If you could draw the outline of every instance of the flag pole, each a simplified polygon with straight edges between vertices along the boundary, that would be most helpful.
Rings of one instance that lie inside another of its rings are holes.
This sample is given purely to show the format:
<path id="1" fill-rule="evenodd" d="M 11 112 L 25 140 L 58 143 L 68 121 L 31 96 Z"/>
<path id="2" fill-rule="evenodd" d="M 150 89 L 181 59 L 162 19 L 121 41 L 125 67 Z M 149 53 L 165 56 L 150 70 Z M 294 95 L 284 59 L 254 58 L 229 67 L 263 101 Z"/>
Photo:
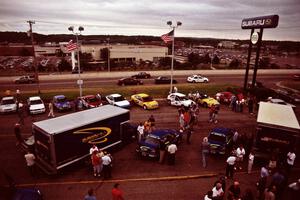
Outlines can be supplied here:
<path id="1" fill-rule="evenodd" d="M 172 53 L 171 68 L 171 75 L 170 88 L 170 92 L 168 93 L 172 93 L 173 89 L 173 78 L 174 62 L 174 45 L 175 41 L 174 43 L 175 39 L 175 26 L 173 26 L 173 31 L 172 46 Z"/>

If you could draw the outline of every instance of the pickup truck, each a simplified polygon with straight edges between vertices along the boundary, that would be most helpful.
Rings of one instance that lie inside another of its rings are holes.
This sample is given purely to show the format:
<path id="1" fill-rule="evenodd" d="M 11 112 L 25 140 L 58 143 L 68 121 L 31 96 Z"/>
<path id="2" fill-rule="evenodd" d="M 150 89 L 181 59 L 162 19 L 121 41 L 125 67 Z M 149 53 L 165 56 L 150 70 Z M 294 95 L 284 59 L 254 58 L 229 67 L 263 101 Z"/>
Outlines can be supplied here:
<path id="1" fill-rule="evenodd" d="M 35 77 L 30 75 L 31 76 L 22 76 L 14 80 L 14 83 L 18 84 L 27 83 L 35 83 L 36 81 Z"/>

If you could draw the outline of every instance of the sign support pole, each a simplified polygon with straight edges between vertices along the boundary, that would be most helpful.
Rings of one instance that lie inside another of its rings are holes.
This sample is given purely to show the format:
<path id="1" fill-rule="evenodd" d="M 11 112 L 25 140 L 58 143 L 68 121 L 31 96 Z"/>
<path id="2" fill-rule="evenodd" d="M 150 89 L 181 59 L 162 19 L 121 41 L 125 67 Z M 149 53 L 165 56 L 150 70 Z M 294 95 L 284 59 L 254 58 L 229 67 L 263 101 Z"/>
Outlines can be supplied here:
<path id="1" fill-rule="evenodd" d="M 248 79 L 249 70 L 250 66 L 250 61 L 252 49 L 252 46 L 251 37 L 254 32 L 254 29 L 251 29 L 250 40 L 249 40 L 248 55 L 246 69 L 246 71 L 244 81 L 244 91 L 247 89 Z"/>
<path id="2" fill-rule="evenodd" d="M 257 73 L 258 67 L 258 63 L 260 54 L 260 50 L 262 42 L 263 30 L 263 28 L 261 28 L 259 34 L 259 38 L 256 51 L 256 56 L 254 69 L 252 83 L 252 88 L 256 87 L 255 86 Z"/>

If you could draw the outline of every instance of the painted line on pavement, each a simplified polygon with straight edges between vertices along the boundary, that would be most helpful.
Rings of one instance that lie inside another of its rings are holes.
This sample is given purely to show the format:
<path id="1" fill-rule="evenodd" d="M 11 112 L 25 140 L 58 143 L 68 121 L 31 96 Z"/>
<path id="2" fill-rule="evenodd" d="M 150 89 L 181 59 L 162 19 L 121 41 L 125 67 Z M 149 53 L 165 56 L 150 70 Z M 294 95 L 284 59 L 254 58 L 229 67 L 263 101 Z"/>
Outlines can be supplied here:
<path id="1" fill-rule="evenodd" d="M 51 182 L 35 183 L 23 184 L 19 184 L 16 186 L 23 187 L 41 186 L 60 185 L 65 185 L 84 184 L 88 184 L 103 183 L 107 183 L 126 182 L 131 182 L 150 181 L 167 181 L 182 180 L 193 179 L 202 178 L 206 178 L 213 177 L 219 175 L 216 173 L 208 173 L 206 174 L 197 175 L 177 176 L 164 177 L 146 178 L 142 178 L 124 179 L 104 180 L 84 181 L 76 181 L 56 182 Z"/>

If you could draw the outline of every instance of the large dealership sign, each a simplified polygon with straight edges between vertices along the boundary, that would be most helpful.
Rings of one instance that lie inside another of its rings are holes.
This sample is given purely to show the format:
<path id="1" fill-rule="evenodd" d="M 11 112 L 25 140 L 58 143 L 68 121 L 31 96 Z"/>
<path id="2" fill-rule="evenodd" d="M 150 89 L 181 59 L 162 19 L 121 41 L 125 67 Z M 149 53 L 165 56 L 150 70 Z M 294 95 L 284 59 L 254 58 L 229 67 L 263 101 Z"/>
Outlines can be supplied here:
<path id="1" fill-rule="evenodd" d="M 242 20 L 241 28 L 244 29 L 248 29 L 265 28 L 276 28 L 278 24 L 279 18 L 279 16 L 277 15 L 270 15 L 268 16 L 264 16 L 251 18 L 247 18 Z"/>

